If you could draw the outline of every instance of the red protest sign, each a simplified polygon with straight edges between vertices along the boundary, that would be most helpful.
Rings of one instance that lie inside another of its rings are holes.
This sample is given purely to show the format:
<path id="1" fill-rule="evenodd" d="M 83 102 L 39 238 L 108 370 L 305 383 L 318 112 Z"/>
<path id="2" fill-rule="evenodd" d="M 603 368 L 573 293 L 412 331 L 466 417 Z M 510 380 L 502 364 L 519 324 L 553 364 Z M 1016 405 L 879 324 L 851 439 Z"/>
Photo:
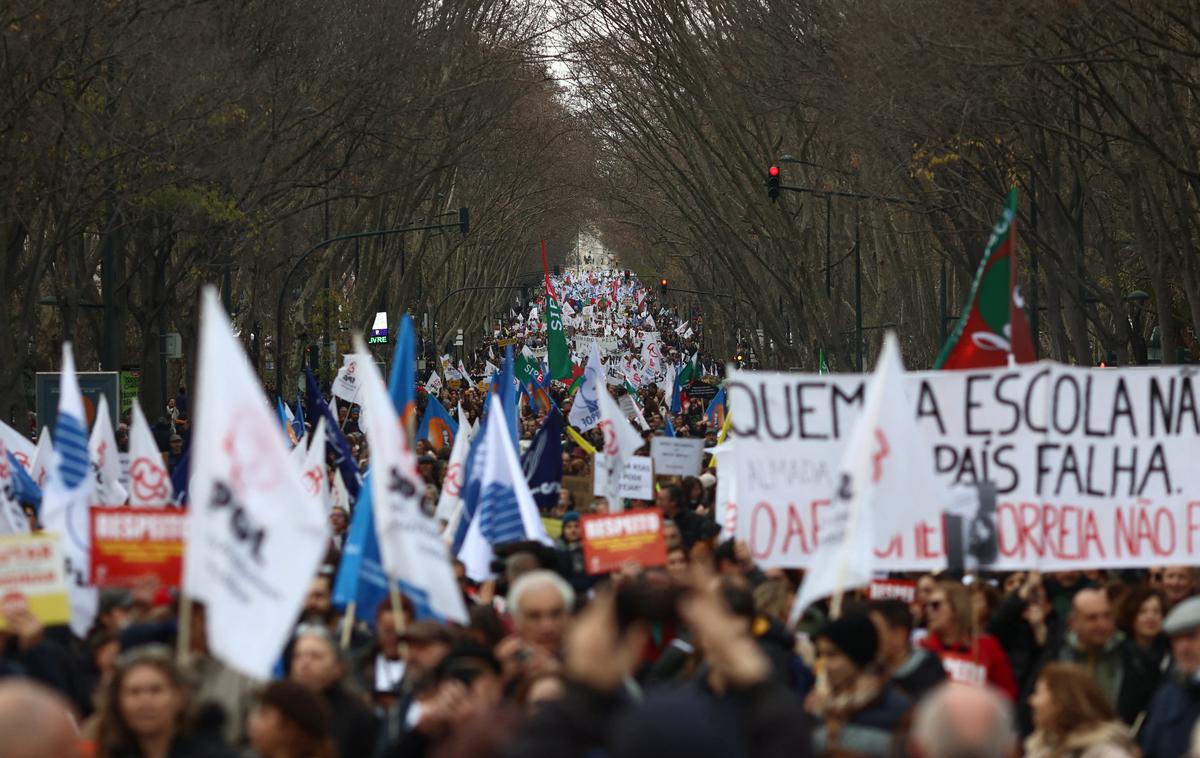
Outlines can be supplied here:
<path id="1" fill-rule="evenodd" d="M 617 570 L 630 561 L 646 566 L 661 566 L 666 564 L 666 547 L 662 516 L 659 509 L 651 508 L 604 515 L 589 515 L 581 518 L 583 549 L 587 574 L 601 574 Z"/>
<path id="2" fill-rule="evenodd" d="M 895 599 L 912 604 L 916 596 L 916 582 L 908 580 L 873 580 L 868 589 L 868 597 L 872 600 Z"/>
<path id="3" fill-rule="evenodd" d="M 91 552 L 91 582 L 97 586 L 130 586 L 147 576 L 156 576 L 163 586 L 176 587 L 180 586 L 186 516 L 186 512 L 169 509 L 152 509 L 93 507 L 90 512 Z"/>

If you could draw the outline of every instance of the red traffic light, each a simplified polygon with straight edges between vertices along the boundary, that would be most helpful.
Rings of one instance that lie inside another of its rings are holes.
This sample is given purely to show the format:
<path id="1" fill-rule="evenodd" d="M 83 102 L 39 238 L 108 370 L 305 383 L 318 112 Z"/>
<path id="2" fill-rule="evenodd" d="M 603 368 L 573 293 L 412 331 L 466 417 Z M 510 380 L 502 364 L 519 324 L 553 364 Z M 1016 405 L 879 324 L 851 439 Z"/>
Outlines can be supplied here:
<path id="1" fill-rule="evenodd" d="M 660 286 L 664 287 L 668 286 L 668 279 L 664 278 L 660 280 Z"/>
<path id="2" fill-rule="evenodd" d="M 773 165 L 769 167 L 768 172 L 769 176 L 774 177 L 778 177 L 780 174 L 780 169 L 777 165 Z"/>

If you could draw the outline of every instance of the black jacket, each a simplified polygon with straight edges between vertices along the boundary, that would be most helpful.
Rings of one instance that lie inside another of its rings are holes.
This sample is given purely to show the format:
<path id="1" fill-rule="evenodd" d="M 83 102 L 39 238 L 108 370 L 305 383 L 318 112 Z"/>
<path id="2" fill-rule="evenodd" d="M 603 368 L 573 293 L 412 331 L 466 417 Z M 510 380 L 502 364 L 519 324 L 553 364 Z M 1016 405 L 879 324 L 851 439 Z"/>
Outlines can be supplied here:
<path id="1" fill-rule="evenodd" d="M 542 758 L 566 758 L 597 753 L 616 758 L 656 758 L 721 756 L 725 758 L 801 758 L 810 754 L 809 722 L 798 699 L 782 685 L 769 681 L 716 696 L 698 680 L 693 686 L 654 692 L 641 704 L 631 706 L 621 693 L 601 693 L 577 684 L 569 684 L 565 699 L 547 704 L 524 724 L 506 751 L 504 756 L 538 756 Z"/>
<path id="2" fill-rule="evenodd" d="M 1030 676 L 1040 671 L 1047 647 L 1054 648 L 1062 642 L 1062 628 L 1057 616 L 1052 609 L 1046 620 L 1047 632 L 1046 644 L 1040 644 L 1031 626 L 1023 617 L 1028 603 L 1014 592 L 1005 596 L 988 621 L 986 631 L 997 639 L 1008 656 L 1019 692 L 1031 691 L 1035 682 L 1030 680 Z"/>
<path id="3" fill-rule="evenodd" d="M 323 693 L 333 713 L 333 735 L 341 756 L 369 756 L 374 752 L 378 735 L 379 720 L 363 700 L 350 693 L 339 683 L 327 688 Z"/>
<path id="4" fill-rule="evenodd" d="M 907 659 L 892 675 L 891 683 L 914 702 L 918 701 L 928 692 L 946 680 L 946 673 L 939 657 L 931 651 L 921 648 L 914 648 Z"/>
<path id="5" fill-rule="evenodd" d="M 1173 671 L 1157 690 L 1149 706 L 1146 720 L 1138 734 L 1138 739 L 1144 758 L 1174 758 L 1187 755 L 1190 748 L 1193 729 L 1200 716 L 1200 684 L 1193 679 L 1189 681 L 1181 674 Z"/>

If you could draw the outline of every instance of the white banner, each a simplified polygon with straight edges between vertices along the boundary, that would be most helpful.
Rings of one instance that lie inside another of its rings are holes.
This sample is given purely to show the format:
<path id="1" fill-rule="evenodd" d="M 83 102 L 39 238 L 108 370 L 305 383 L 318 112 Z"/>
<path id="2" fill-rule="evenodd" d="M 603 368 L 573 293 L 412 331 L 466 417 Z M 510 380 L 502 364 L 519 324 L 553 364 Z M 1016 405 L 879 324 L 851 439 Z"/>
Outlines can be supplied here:
<path id="1" fill-rule="evenodd" d="M 1200 410 L 1191 367 L 1096 369 L 1070 367 L 1046 362 L 1011 369 L 907 374 L 906 395 L 916 421 L 929 442 L 928 465 L 949 483 L 994 482 L 997 492 L 998 569 L 1041 568 L 1045 570 L 1130 567 L 1195 562 L 1200 558 L 1200 421 Z M 738 482 L 737 534 L 748 541 L 753 557 L 765 566 L 805 567 L 817 541 L 816 522 L 834 492 L 833 478 L 845 441 L 862 407 L 865 376 L 733 372 L 727 385 Z M 875 546 L 880 570 L 940 565 L 945 561 L 940 523 L 926 523 Z"/>
<path id="2" fill-rule="evenodd" d="M 358 402 L 361 383 L 362 369 L 361 361 L 369 360 L 369 358 L 352 354 L 345 354 L 343 365 L 339 370 L 332 384 L 331 394 L 352 404 Z"/>

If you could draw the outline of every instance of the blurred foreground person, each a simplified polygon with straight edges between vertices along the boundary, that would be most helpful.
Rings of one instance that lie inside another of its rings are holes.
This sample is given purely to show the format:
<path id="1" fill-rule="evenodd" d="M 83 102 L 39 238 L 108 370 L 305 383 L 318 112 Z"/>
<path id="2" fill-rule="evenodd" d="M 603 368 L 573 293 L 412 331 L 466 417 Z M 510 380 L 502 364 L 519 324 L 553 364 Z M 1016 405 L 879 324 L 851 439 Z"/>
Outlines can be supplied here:
<path id="1" fill-rule="evenodd" d="M 332 712 L 333 732 L 341 756 L 369 755 L 374 748 L 378 732 L 378 722 L 363 696 L 353 691 L 346 681 L 346 668 L 341 651 L 328 628 L 318 624 L 302 624 L 297 630 L 292 651 L 290 677 L 294 681 L 323 697 Z"/>
<path id="2" fill-rule="evenodd" d="M 1077 758 L 1131 758 L 1138 753 L 1127 728 L 1120 720 L 1101 687 L 1084 669 L 1070 663 L 1049 663 L 1040 673 L 1029 701 L 1035 731 L 1025 743 L 1025 755 L 1029 758 L 1055 758 L 1059 756 L 1071 756 Z"/>
<path id="3" fill-rule="evenodd" d="M 1137 734 L 1144 758 L 1174 758 L 1187 754 L 1195 727 L 1200 719 L 1200 598 L 1190 598 L 1175 606 L 1168 614 L 1162 626 L 1170 641 L 1174 664 L 1151 700 L 1145 722 Z"/>
<path id="4" fill-rule="evenodd" d="M 918 706 L 915 713 L 909 745 L 909 754 L 915 758 L 1015 758 L 1019 755 L 1017 734 L 1012 706 L 1006 695 L 991 687 L 955 683 L 951 682 L 940 686 L 928 695 Z"/>
<path id="5" fill-rule="evenodd" d="M 121 657 L 102 702 L 97 739 L 97 754 L 103 758 L 193 758 L 231 756 L 236 754 L 223 742 L 217 729 L 206 729 L 190 725 L 186 719 L 190 693 L 182 675 L 175 665 L 171 650 L 162 645 L 147 645 L 132 650 Z"/>
<path id="6" fill-rule="evenodd" d="M 829 686 L 816 688 L 806 697 L 805 708 L 819 721 L 812 738 L 817 755 L 844 756 L 886 756 L 894 754 L 896 741 L 903 729 L 903 722 L 911 707 L 910 700 L 891 684 L 876 662 L 879 650 L 879 641 L 876 626 L 866 615 L 848 612 L 839 618 L 825 623 L 814 636 L 819 664 L 824 671 Z"/>
<path id="7" fill-rule="evenodd" d="M 332 714 L 322 698 L 302 685 L 288 681 L 274 681 L 267 685 L 260 694 L 257 702 L 248 719 L 248 731 L 252 748 L 260 758 L 339 758 L 332 736 Z"/>
<path id="8" fill-rule="evenodd" d="M 4 758 L 42 758 L 46 756 L 73 758 L 81 755 L 78 749 L 79 735 L 75 719 L 70 705 L 62 696 L 50 689 L 33 681 L 22 679 L 11 679 L 0 683 L 0 755 Z"/>
<path id="9" fill-rule="evenodd" d="M 649 635 L 649 624 L 643 619 L 618 619 L 616 596 L 601 594 L 582 612 L 568 634 L 565 648 L 566 692 L 562 699 L 543 703 L 523 725 L 505 755 L 551 758 L 600 754 L 615 758 L 794 757 L 810 755 L 808 725 L 799 700 L 783 685 L 773 680 L 770 662 L 741 619 L 726 607 L 716 580 L 696 574 L 693 593 L 679 601 L 678 610 L 704 653 L 709 675 L 678 689 L 651 693 L 644 703 L 632 704 L 623 685 L 639 661 Z"/>

